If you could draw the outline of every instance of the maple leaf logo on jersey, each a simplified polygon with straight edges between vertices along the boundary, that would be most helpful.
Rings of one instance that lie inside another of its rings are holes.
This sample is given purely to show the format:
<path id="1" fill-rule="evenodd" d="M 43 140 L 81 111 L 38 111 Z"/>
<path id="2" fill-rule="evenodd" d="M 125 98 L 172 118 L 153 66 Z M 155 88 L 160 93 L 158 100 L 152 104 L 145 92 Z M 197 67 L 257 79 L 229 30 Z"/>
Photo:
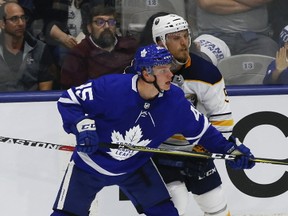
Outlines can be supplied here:
<path id="1" fill-rule="evenodd" d="M 145 140 L 141 140 L 142 136 L 142 131 L 139 125 L 136 126 L 126 131 L 125 136 L 124 136 L 120 133 L 114 130 L 111 135 L 112 143 L 116 143 L 120 144 L 122 143 L 134 145 L 139 146 L 146 146 L 152 141 L 147 139 Z M 121 148 L 117 148 L 119 149 L 111 149 L 111 152 L 107 152 L 115 159 L 120 160 L 125 160 L 135 155 L 139 151 L 135 151 L 127 149 Z"/>
<path id="2" fill-rule="evenodd" d="M 147 52 L 145 48 L 144 50 L 141 51 L 141 57 L 146 57 Z"/>

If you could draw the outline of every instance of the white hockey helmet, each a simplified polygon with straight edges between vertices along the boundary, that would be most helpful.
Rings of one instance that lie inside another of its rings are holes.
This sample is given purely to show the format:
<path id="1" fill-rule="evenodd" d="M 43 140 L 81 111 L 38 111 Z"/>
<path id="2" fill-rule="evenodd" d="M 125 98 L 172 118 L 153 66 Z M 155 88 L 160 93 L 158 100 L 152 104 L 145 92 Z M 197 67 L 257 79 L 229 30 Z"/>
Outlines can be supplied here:
<path id="1" fill-rule="evenodd" d="M 184 30 L 188 30 L 189 36 L 189 47 L 191 44 L 191 37 L 188 23 L 185 19 L 178 15 L 174 14 L 169 14 L 167 15 L 158 17 L 154 19 L 152 27 L 152 34 L 153 40 L 157 45 L 157 38 L 159 37 L 160 39 L 163 43 L 166 48 L 166 34 L 178 32 Z"/>

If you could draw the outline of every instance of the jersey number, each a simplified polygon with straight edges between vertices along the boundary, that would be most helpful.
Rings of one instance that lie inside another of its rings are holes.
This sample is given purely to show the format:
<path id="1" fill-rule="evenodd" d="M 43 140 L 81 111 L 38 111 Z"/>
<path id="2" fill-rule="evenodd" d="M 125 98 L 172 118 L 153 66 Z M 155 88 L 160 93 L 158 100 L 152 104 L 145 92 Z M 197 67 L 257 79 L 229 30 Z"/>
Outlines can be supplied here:
<path id="1" fill-rule="evenodd" d="M 201 113 L 196 109 L 192 106 L 194 105 L 191 105 L 190 108 L 194 115 L 196 120 L 199 121 L 199 117 Z"/>
<path id="2" fill-rule="evenodd" d="M 81 85 L 75 88 L 76 90 L 75 94 L 84 101 L 87 99 L 89 100 L 93 100 L 93 95 L 91 85 L 92 87 L 92 83 L 90 81 L 89 83 Z"/>

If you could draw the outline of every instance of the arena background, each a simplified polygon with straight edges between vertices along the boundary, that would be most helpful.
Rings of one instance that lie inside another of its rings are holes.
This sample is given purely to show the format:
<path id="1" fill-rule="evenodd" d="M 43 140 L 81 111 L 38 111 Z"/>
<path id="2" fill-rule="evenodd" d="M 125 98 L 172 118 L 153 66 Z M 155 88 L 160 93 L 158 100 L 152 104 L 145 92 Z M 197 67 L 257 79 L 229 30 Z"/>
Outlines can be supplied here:
<path id="1" fill-rule="evenodd" d="M 71 153 L 71 152 L 57 150 L 40 147 L 25 146 L 21 144 L 16 144 L 12 142 L 0 143 L 0 195 L 0 215 L 7 215 L 12 216 L 16 215 L 29 216 L 50 215 L 55 196 Z M 288 157 L 288 109 L 288 88 L 280 88 L 260 86 L 231 86 L 228 91 L 236 124 L 234 133 L 243 138 L 244 142 L 252 151 L 256 157 L 262 157 L 283 159 Z M 258 164 L 251 170 L 237 172 L 227 171 L 223 160 L 216 160 L 216 164 L 222 177 L 224 189 L 227 195 L 228 201 L 232 214 L 236 216 L 260 215 L 279 216 L 288 215 L 287 201 L 288 197 L 288 166 L 282 165 Z M 74 137 L 65 133 L 62 128 L 60 116 L 57 111 L 56 102 L 60 95 L 61 91 L 50 91 L 52 92 L 6 93 L 0 93 L 0 136 L 11 138 L 28 140 L 65 145 L 75 145 Z M 138 215 L 129 200 L 120 200 L 118 187 L 114 186 L 106 188 L 99 193 L 92 208 L 93 216 L 128 216 Z M 192 198 L 186 215 L 201 216 L 201 212 Z"/>

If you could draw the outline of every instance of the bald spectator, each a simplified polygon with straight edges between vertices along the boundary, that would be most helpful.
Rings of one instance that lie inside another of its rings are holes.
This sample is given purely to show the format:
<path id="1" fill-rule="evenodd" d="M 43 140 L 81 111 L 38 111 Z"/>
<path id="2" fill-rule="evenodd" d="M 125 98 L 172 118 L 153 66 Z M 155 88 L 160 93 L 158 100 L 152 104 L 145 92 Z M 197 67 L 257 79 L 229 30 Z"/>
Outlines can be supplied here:
<path id="1" fill-rule="evenodd" d="M 51 71 L 53 67 L 52 58 L 46 46 L 42 41 L 38 40 L 26 31 L 27 16 L 26 16 L 22 7 L 14 2 L 6 2 L 0 6 L 0 24 L 1 28 L 0 41 L 0 91 L 21 91 L 44 90 L 51 90 L 53 85 L 53 78 Z"/>

